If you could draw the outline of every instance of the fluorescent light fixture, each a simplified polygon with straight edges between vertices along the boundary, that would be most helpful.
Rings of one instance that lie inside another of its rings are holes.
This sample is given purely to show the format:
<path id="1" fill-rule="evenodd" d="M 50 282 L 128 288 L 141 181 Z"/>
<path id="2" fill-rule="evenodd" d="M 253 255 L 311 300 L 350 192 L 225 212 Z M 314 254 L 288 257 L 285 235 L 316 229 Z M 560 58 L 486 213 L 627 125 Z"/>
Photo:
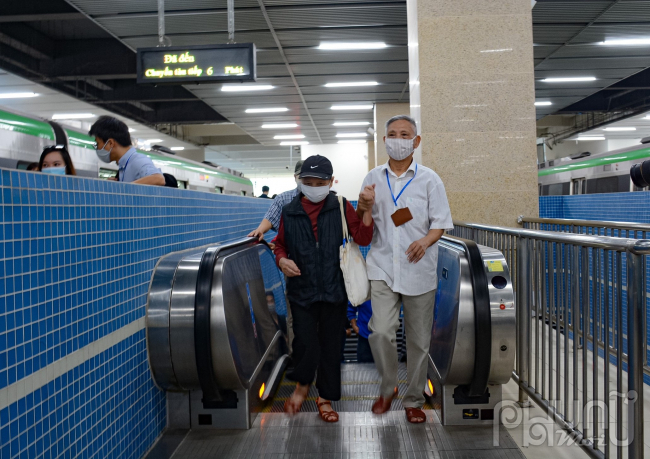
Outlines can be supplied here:
<path id="1" fill-rule="evenodd" d="M 336 134 L 336 137 L 339 138 L 350 138 L 363 137 L 367 137 L 368 134 L 364 132 L 362 133 L 342 133 Z"/>
<path id="2" fill-rule="evenodd" d="M 280 140 L 299 139 L 304 139 L 305 137 L 306 136 L 301 134 L 297 134 L 295 135 L 278 135 L 274 136 L 274 139 L 276 140 Z"/>
<path id="3" fill-rule="evenodd" d="M 646 45 L 650 45 L 650 38 L 639 38 L 635 39 L 624 39 L 606 40 L 600 43 L 601 45 L 610 46 L 625 46 Z"/>
<path id="4" fill-rule="evenodd" d="M 608 127 L 610 128 L 606 128 L 602 129 L 605 131 L 614 132 L 635 131 L 636 131 L 636 127 Z"/>
<path id="5" fill-rule="evenodd" d="M 344 42 L 331 42 L 329 43 L 321 43 L 318 49 L 325 50 L 354 50 L 377 49 L 382 49 L 387 47 L 386 43 L 382 42 L 360 42 L 356 43 Z"/>
<path id="6" fill-rule="evenodd" d="M 643 118 L 641 119 L 645 120 L 650 120 L 650 115 L 647 115 Z"/>
<path id="7" fill-rule="evenodd" d="M 581 82 L 594 81 L 597 79 L 594 77 L 564 77 L 560 78 L 547 78 L 540 80 L 543 82 L 551 83 L 570 82 Z"/>
<path id="8" fill-rule="evenodd" d="M 174 151 L 181 151 L 185 149 L 185 147 L 171 147 L 170 149 Z"/>
<path id="9" fill-rule="evenodd" d="M 535 102 L 535 106 L 551 106 L 552 104 L 552 102 L 548 101 L 537 101 L 539 102 Z"/>
<path id="10" fill-rule="evenodd" d="M 223 85 L 220 91 L 227 92 L 235 92 L 256 91 L 269 90 L 274 88 L 274 86 L 270 85 L 241 84 L 232 84 L 230 85 Z"/>
<path id="11" fill-rule="evenodd" d="M 274 108 L 260 108 L 246 109 L 245 112 L 248 113 L 269 113 L 284 112 L 289 111 L 289 109 L 285 107 L 278 107 Z"/>
<path id="12" fill-rule="evenodd" d="M 299 126 L 298 124 L 294 123 L 278 123 L 274 124 L 263 124 L 261 127 L 264 129 L 272 129 L 279 128 L 277 129 L 286 128 L 295 128 Z"/>
<path id="13" fill-rule="evenodd" d="M 583 141 L 598 141 L 605 140 L 607 139 L 603 136 L 581 136 L 574 140 Z"/>
<path id="14" fill-rule="evenodd" d="M 136 132 L 136 130 L 132 128 L 128 128 L 128 131 L 131 132 Z"/>
<path id="15" fill-rule="evenodd" d="M 52 117 L 53 120 L 83 119 L 92 118 L 96 116 L 96 115 L 89 113 L 77 113 L 75 114 L 54 114 Z"/>
<path id="16" fill-rule="evenodd" d="M 367 141 L 365 140 L 342 140 L 338 141 L 338 144 L 367 144 Z"/>
<path id="17" fill-rule="evenodd" d="M 514 50 L 511 48 L 504 48 L 500 49 L 495 49 L 483 50 L 479 52 L 481 53 L 492 53 L 507 52 L 511 52 Z"/>
<path id="18" fill-rule="evenodd" d="M 282 146 L 290 146 L 303 145 L 307 145 L 310 143 L 307 141 L 284 141 L 279 144 Z"/>
<path id="19" fill-rule="evenodd" d="M 325 87 L 347 87 L 368 86 L 375 86 L 379 85 L 379 83 L 375 81 L 367 81 L 365 82 L 349 82 L 329 83 L 325 84 Z"/>
<path id="20" fill-rule="evenodd" d="M 20 92 L 16 93 L 0 93 L 0 99 L 26 98 L 35 97 L 39 95 L 39 94 L 31 92 Z"/>
<path id="21" fill-rule="evenodd" d="M 337 122 L 333 123 L 333 126 L 343 127 L 346 126 L 363 126 L 370 125 L 370 122 L 364 122 Z"/>
<path id="22" fill-rule="evenodd" d="M 332 107 L 331 105 L 331 110 L 369 110 L 373 109 L 373 105 L 333 105 Z"/>
<path id="23" fill-rule="evenodd" d="M 154 143 L 163 142 L 163 139 L 147 139 L 142 141 L 145 143 Z"/>

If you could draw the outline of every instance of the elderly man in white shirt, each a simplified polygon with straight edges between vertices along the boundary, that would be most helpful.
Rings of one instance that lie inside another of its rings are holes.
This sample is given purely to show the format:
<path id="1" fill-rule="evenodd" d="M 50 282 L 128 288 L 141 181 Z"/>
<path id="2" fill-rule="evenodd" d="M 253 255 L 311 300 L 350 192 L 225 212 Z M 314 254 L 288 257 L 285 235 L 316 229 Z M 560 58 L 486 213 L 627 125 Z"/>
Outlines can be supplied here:
<path id="1" fill-rule="evenodd" d="M 390 158 L 388 162 L 371 170 L 364 180 L 358 206 L 358 213 L 371 207 L 375 228 L 367 263 L 368 276 L 371 281 L 373 315 L 368 325 L 372 332 L 369 340 L 375 362 L 381 377 L 380 396 L 373 405 L 372 411 L 378 415 L 389 410 L 393 399 L 397 394 L 397 380 L 398 360 L 396 340 L 400 310 L 403 303 L 407 351 L 408 388 L 402 400 L 408 421 L 414 423 L 426 422 L 426 417 L 421 408 L 424 403 L 423 392 L 426 384 L 429 348 L 431 336 L 437 279 L 438 242 L 445 230 L 454 228 L 443 183 L 434 171 L 414 161 L 413 154 L 421 141 L 415 121 L 405 114 L 391 118 L 386 124 L 385 146 Z"/>

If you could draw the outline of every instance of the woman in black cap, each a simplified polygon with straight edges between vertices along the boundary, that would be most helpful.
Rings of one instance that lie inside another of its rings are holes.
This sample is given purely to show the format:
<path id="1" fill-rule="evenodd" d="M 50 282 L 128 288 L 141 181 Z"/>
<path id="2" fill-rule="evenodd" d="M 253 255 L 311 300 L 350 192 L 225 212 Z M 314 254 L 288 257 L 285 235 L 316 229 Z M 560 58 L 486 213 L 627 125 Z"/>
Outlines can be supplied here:
<path id="1" fill-rule="evenodd" d="M 316 155 L 305 159 L 300 172 L 301 191 L 282 211 L 275 252 L 277 263 L 287 277 L 287 291 L 293 319 L 293 353 L 294 369 L 286 376 L 297 383 L 294 392 L 285 404 L 285 411 L 293 415 L 300 410 L 315 376 L 319 396 L 317 404 L 321 418 L 327 422 L 337 422 L 340 416 L 332 409 L 331 401 L 339 400 L 341 395 L 341 371 L 340 367 L 341 347 L 340 335 L 346 322 L 347 296 L 342 272 L 340 268 L 339 249 L 343 240 L 343 223 L 338 198 L 330 189 L 333 183 L 332 163 L 326 158 Z M 346 219 L 350 234 L 359 245 L 367 245 L 372 241 L 373 225 L 371 211 L 364 212 L 361 221 L 350 203 L 344 200 Z"/>

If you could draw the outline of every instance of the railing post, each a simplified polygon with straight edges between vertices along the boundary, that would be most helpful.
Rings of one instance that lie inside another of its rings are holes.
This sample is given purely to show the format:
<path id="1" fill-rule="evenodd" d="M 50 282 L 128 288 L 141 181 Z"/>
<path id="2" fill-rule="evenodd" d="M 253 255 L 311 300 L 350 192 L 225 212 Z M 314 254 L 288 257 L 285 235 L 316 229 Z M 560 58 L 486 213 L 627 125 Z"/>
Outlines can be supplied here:
<path id="1" fill-rule="evenodd" d="M 521 383 L 529 385 L 529 335 L 531 316 L 530 309 L 530 286 L 531 286 L 528 239 L 523 237 L 517 237 L 517 271 L 516 298 L 517 302 L 516 306 L 517 322 L 517 355 L 516 360 L 517 374 Z M 522 406 L 529 406 L 530 402 L 526 393 L 520 385 L 518 403 Z"/>
<path id="2" fill-rule="evenodd" d="M 640 459 L 644 457 L 643 397 L 644 355 L 645 344 L 643 340 L 645 323 L 643 321 L 645 305 L 645 289 L 643 273 L 644 256 L 627 250 L 627 284 L 628 301 L 627 308 L 628 368 L 628 437 L 630 441 L 628 448 L 628 459 Z"/>

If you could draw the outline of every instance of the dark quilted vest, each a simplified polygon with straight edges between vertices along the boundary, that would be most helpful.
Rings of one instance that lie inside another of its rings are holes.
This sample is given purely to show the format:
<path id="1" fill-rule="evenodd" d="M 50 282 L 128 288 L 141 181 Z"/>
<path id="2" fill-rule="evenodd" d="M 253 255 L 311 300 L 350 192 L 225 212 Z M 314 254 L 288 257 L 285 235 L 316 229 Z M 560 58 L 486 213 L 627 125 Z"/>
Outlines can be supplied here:
<path id="1" fill-rule="evenodd" d="M 282 213 L 285 239 L 289 258 L 295 262 L 301 272 L 300 276 L 287 278 L 287 285 L 288 297 L 291 304 L 306 307 L 315 302 L 340 303 L 347 303 L 347 296 L 342 272 L 340 268 L 339 251 L 343 238 L 341 215 L 337 196 L 331 192 L 326 198 L 317 220 L 318 243 L 313 233 L 311 222 L 300 201 L 303 196 L 301 192 L 293 201 L 284 207 Z"/>

